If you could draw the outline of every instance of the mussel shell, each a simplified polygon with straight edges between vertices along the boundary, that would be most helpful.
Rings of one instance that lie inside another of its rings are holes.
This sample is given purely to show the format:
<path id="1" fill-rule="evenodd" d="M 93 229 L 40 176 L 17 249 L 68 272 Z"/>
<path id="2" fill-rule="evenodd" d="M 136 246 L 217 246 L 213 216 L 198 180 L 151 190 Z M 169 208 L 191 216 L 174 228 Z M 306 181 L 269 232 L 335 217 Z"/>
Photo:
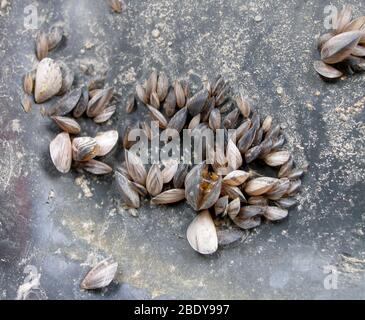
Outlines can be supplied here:
<path id="1" fill-rule="evenodd" d="M 80 100 L 82 90 L 80 89 L 75 89 L 70 92 L 58 100 L 46 113 L 47 115 L 52 116 L 63 116 L 69 113 L 73 110 Z"/>
<path id="2" fill-rule="evenodd" d="M 313 65 L 317 73 L 324 77 L 328 79 L 333 79 L 340 78 L 343 74 L 343 73 L 330 65 L 327 64 L 322 61 L 315 61 Z"/>
<path id="3" fill-rule="evenodd" d="M 113 280 L 115 276 L 118 267 L 118 263 L 114 262 L 110 257 L 100 262 L 94 267 L 90 270 L 84 279 L 81 284 L 81 288 L 87 290 L 98 289 L 103 288 L 109 285 Z"/>
<path id="4" fill-rule="evenodd" d="M 39 62 L 36 73 L 35 84 L 35 99 L 36 103 L 42 103 L 48 100 L 57 94 L 60 90 L 62 86 L 62 73 L 60 68 L 58 64 L 53 60 L 49 58 L 45 58 Z"/>
<path id="5" fill-rule="evenodd" d="M 207 255 L 208 254 L 213 254 L 218 248 L 218 240 L 216 228 L 214 224 L 213 220 L 208 210 L 204 210 L 196 216 L 189 226 L 187 230 L 187 239 L 189 243 L 193 249 L 201 254 Z"/>
<path id="6" fill-rule="evenodd" d="M 201 113 L 206 103 L 209 96 L 209 91 L 204 88 L 198 92 L 192 97 L 187 101 L 186 106 L 191 116 L 195 116 L 200 113 Z"/>
<path id="7" fill-rule="evenodd" d="M 82 90 L 80 98 L 78 102 L 73 110 L 73 116 L 76 118 L 78 118 L 82 116 L 86 110 L 88 105 L 89 99 L 89 95 L 88 91 L 86 87 L 83 87 Z"/>
<path id="8" fill-rule="evenodd" d="M 96 142 L 98 146 L 98 149 L 97 156 L 104 156 L 111 152 L 112 150 L 116 145 L 118 141 L 118 131 L 114 130 L 110 130 L 108 131 L 96 133 L 98 134 L 95 137 Z"/>
<path id="9" fill-rule="evenodd" d="M 68 117 L 58 116 L 51 116 L 52 119 L 62 130 L 71 134 L 77 134 L 81 132 L 81 128 L 79 124 L 73 119 Z"/>
<path id="10" fill-rule="evenodd" d="M 62 95 L 69 91 L 71 88 L 74 81 L 74 73 L 63 61 L 59 61 L 57 62 L 60 68 L 62 75 L 62 85 L 60 90 L 58 93 L 58 95 Z"/>
<path id="11" fill-rule="evenodd" d="M 70 137 L 68 133 L 64 132 L 58 134 L 55 139 L 51 141 L 50 146 L 50 152 L 51 158 L 57 170 L 62 173 L 66 173 L 70 171 L 72 160 L 72 149 Z"/>
<path id="12" fill-rule="evenodd" d="M 48 33 L 47 39 L 48 49 L 50 51 L 56 48 L 61 42 L 63 38 L 64 32 L 64 31 L 63 27 L 57 25 L 53 25 Z"/>
<path id="13" fill-rule="evenodd" d="M 79 162 L 88 161 L 94 158 L 98 154 L 99 148 L 95 139 L 90 137 L 78 137 L 73 139 L 72 144 L 72 159 Z"/>
<path id="14" fill-rule="evenodd" d="M 338 63 L 344 60 L 351 55 L 353 49 L 359 42 L 363 34 L 362 32 L 358 31 L 351 31 L 349 32 L 342 33 L 332 38 L 325 43 L 321 51 L 321 57 L 322 61 L 328 64 L 333 64 Z"/>
<path id="15" fill-rule="evenodd" d="M 140 206 L 140 199 L 139 195 L 132 185 L 130 181 L 122 174 L 120 172 L 116 171 L 115 173 L 116 181 L 117 188 L 120 194 L 125 205 L 131 208 L 139 208 Z"/>
<path id="16" fill-rule="evenodd" d="M 113 95 L 114 90 L 111 86 L 110 88 L 105 89 L 100 92 L 97 94 L 89 101 L 87 109 L 87 116 L 90 117 L 95 117 L 102 113 L 111 99 Z"/>

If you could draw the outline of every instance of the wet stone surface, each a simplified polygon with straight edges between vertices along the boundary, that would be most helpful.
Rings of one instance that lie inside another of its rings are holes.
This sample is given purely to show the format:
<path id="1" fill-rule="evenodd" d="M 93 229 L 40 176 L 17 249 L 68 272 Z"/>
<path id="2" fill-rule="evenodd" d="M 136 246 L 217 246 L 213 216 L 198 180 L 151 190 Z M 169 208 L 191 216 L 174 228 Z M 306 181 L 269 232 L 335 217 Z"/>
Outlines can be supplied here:
<path id="1" fill-rule="evenodd" d="M 278 224 L 266 224 L 251 233 L 246 242 L 220 249 L 214 256 L 202 257 L 191 249 L 185 237 L 187 226 L 196 213 L 186 205 L 153 208 L 146 200 L 135 218 L 121 208 L 112 176 L 96 177 L 74 171 L 66 175 L 59 174 L 52 164 L 48 149 L 49 143 L 58 132 L 55 123 L 41 116 L 39 106 L 35 105 L 29 114 L 24 113 L 21 106 L 23 75 L 35 66 L 34 41 L 37 31 L 24 29 L 24 7 L 34 2 L 14 0 L 1 9 L 0 29 L 0 299 L 31 298 L 35 299 L 186 298 L 298 298 L 364 298 L 365 241 L 364 184 L 364 73 L 331 83 L 323 83 L 311 66 L 317 55 L 315 37 L 324 32 L 323 22 L 325 1 L 207 1 L 129 1 L 127 10 L 121 14 L 112 14 L 104 2 L 95 0 L 65 1 L 38 1 L 38 20 L 44 27 L 63 20 L 67 32 L 67 41 L 49 55 L 55 59 L 63 59 L 77 75 L 77 84 L 82 84 L 91 75 L 108 71 L 107 83 L 115 87 L 123 98 L 116 113 L 106 125 L 96 125 L 87 119 L 79 121 L 85 135 L 116 128 L 120 134 L 130 119 L 148 119 L 146 110 L 139 104 L 137 112 L 128 117 L 124 111 L 129 94 L 134 88 L 136 81 L 146 79 L 152 68 L 165 71 L 170 79 L 180 78 L 194 82 L 197 88 L 203 76 L 213 78 L 220 73 L 237 89 L 242 86 L 262 116 L 270 114 L 284 126 L 288 146 L 299 164 L 309 163 L 310 169 L 304 180 L 299 206 L 291 211 L 288 218 Z M 119 263 L 117 282 L 106 289 L 92 293 L 80 291 L 79 284 L 91 265 L 110 255 Z M 338 273 L 338 290 L 326 290 L 324 283 L 328 265 L 335 267 Z M 122 151 L 120 147 L 104 161 L 114 166 L 121 161 Z M 350 1 L 358 15 L 365 14 L 364 1 Z M 333 1 L 339 9 L 345 2 Z"/>

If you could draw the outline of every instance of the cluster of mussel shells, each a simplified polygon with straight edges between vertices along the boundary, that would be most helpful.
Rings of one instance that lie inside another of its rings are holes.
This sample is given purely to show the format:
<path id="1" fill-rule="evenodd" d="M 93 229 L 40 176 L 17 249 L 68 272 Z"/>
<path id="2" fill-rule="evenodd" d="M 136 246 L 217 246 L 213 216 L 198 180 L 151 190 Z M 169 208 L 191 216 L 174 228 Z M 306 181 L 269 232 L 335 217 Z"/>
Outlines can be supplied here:
<path id="1" fill-rule="evenodd" d="M 315 61 L 314 66 L 315 70 L 323 77 L 326 79 L 336 79 L 342 77 L 345 72 L 352 74 L 352 73 L 365 71 L 365 15 L 355 19 L 352 18 L 352 6 L 346 5 L 338 15 L 334 22 L 334 30 L 321 36 L 318 41 L 318 47 L 321 56 L 321 60 Z"/>
<path id="2" fill-rule="evenodd" d="M 58 171 L 62 173 L 66 173 L 70 171 L 73 161 L 76 167 L 97 175 L 107 174 L 112 172 L 112 168 L 108 165 L 95 159 L 97 157 L 102 157 L 108 154 L 118 142 L 118 132 L 114 130 L 104 132 L 100 132 L 94 137 L 78 136 L 82 131 L 77 119 L 85 114 L 96 123 L 103 123 L 110 119 L 116 110 L 116 105 L 109 105 L 114 97 L 114 90 L 112 87 L 104 88 L 105 84 L 104 79 L 99 78 L 91 80 L 88 85 L 81 88 L 72 88 L 74 80 L 74 74 L 64 62 L 60 61 L 55 61 L 50 58 L 43 58 L 38 64 L 36 70 L 27 74 L 24 79 L 24 90 L 28 97 L 34 95 L 34 99 L 36 103 L 43 103 L 50 99 L 56 95 L 63 95 L 47 109 L 42 106 L 42 114 L 51 118 L 54 122 L 62 131 L 50 144 L 50 154 L 53 162 Z"/>
<path id="3" fill-rule="evenodd" d="M 225 129 L 225 149 L 222 154 L 215 153 L 214 164 L 207 164 L 204 160 L 195 166 L 171 161 L 171 163 L 144 165 L 138 155 L 131 150 L 132 145 L 127 138 L 131 128 L 127 128 L 123 138 L 125 151 L 125 160 L 116 172 L 116 182 L 125 205 L 130 208 L 138 208 L 141 204 L 141 197 L 150 196 L 152 205 L 170 205 L 185 200 L 198 214 L 187 229 L 187 238 L 192 248 L 202 254 L 212 254 L 217 250 L 218 244 L 225 245 L 238 241 L 244 237 L 250 229 L 258 227 L 264 220 L 277 221 L 287 217 L 289 209 L 297 204 L 295 197 L 301 186 L 301 178 L 305 170 L 296 168 L 291 153 L 283 148 L 285 141 L 280 125 L 274 125 L 272 117 L 268 116 L 262 119 L 258 113 L 254 111 L 242 93 L 231 99 L 229 84 L 220 76 L 211 83 L 205 82 L 200 90 L 192 95 L 188 84 L 177 80 L 170 86 L 166 73 L 153 71 L 144 85 L 137 84 L 136 93 L 139 99 L 146 108 L 154 121 L 158 121 L 161 130 L 174 129 L 180 133 L 187 128 L 198 134 L 208 130 Z M 271 167 L 276 169 L 277 177 L 270 177 L 250 168 L 254 164 L 260 168 Z M 131 125 L 142 129 L 147 138 L 151 139 L 151 128 L 144 122 Z M 228 134 L 228 129 L 235 129 L 236 143 Z M 128 104 L 127 111 L 135 110 Z M 223 167 L 225 173 L 220 172 Z"/>

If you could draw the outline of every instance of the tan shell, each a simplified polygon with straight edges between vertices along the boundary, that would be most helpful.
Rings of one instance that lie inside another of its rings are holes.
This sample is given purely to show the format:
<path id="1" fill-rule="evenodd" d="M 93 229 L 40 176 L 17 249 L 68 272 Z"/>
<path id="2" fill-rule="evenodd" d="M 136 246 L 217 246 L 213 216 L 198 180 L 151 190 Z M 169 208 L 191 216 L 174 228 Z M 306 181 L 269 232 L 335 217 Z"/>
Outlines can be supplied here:
<path id="1" fill-rule="evenodd" d="M 108 154 L 114 147 L 117 143 L 118 139 L 118 132 L 115 130 L 108 130 L 110 131 L 103 132 L 99 132 L 95 137 L 95 139 L 99 147 L 98 151 L 97 156 L 104 156 Z"/>
<path id="2" fill-rule="evenodd" d="M 51 158 L 54 164 L 58 171 L 62 173 L 66 173 L 70 171 L 72 160 L 72 147 L 70 137 L 68 133 L 64 132 L 58 134 L 55 139 L 51 141 L 50 146 L 50 152 Z"/>
<path id="3" fill-rule="evenodd" d="M 35 88 L 35 101 L 38 103 L 42 103 L 48 100 L 57 94 L 60 90 L 62 86 L 62 73 L 58 64 L 54 60 L 49 58 L 46 58 L 39 62 L 36 73 Z"/>
<path id="4" fill-rule="evenodd" d="M 192 248 L 196 251 L 200 253 L 205 255 L 209 254 L 213 254 L 218 248 L 218 240 L 216 228 L 214 224 L 213 220 L 208 210 L 204 210 L 192 221 L 187 230 L 187 239 Z"/>
<path id="5" fill-rule="evenodd" d="M 89 290 L 92 289 L 98 289 L 103 288 L 109 285 L 113 280 L 115 276 L 118 267 L 118 263 L 114 262 L 110 257 L 100 262 L 94 267 L 90 270 L 84 279 L 81 284 L 81 288 Z"/>

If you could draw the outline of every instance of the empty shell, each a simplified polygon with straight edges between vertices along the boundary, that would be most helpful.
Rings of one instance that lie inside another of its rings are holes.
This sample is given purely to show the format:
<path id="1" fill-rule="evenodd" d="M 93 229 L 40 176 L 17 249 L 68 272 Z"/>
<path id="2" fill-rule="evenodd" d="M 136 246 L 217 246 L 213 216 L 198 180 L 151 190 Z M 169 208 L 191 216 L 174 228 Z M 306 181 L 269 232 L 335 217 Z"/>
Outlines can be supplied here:
<path id="1" fill-rule="evenodd" d="M 97 156 L 104 156 L 111 152 L 111 151 L 117 143 L 118 139 L 118 132 L 115 130 L 111 130 L 109 131 L 96 133 L 98 134 L 95 137 L 96 142 L 98 146 L 98 149 Z"/>
<path id="2" fill-rule="evenodd" d="M 201 254 L 207 255 L 208 254 L 213 254 L 218 248 L 218 241 L 217 232 L 212 218 L 208 210 L 205 210 L 198 214 L 188 227 L 187 232 L 187 238 L 189 243 L 193 249 Z"/>
<path id="3" fill-rule="evenodd" d="M 79 124 L 73 119 L 68 117 L 58 116 L 51 116 L 52 119 L 62 130 L 71 134 L 77 134 L 81 132 L 81 128 Z"/>
<path id="4" fill-rule="evenodd" d="M 62 173 L 66 173 L 70 171 L 72 159 L 72 150 L 70 137 L 68 133 L 64 132 L 58 134 L 55 139 L 51 141 L 50 146 L 50 152 L 51 158 L 57 170 Z"/>
<path id="5" fill-rule="evenodd" d="M 120 194 L 125 205 L 129 207 L 130 208 L 139 208 L 140 206 L 140 199 L 139 195 L 128 179 L 121 173 L 117 171 L 115 173 L 116 178 L 116 182 L 117 188 Z"/>
<path id="6" fill-rule="evenodd" d="M 261 178 L 256 178 L 248 182 L 245 187 L 245 192 L 251 196 L 259 196 L 264 194 L 271 190 L 277 183 L 279 179 L 267 177 L 259 177 Z"/>
<path id="7" fill-rule="evenodd" d="M 161 192 L 163 188 L 163 178 L 162 173 L 159 167 L 159 165 L 155 164 L 153 164 L 150 169 L 147 176 L 146 181 L 146 188 L 148 192 L 151 196 L 156 196 L 161 193 Z"/>
<path id="8" fill-rule="evenodd" d="M 74 138 L 72 142 L 72 158 L 76 161 L 80 162 L 84 161 L 88 161 L 94 158 L 98 154 L 99 148 L 95 139 L 90 137 L 77 137 L 79 138 Z"/>
<path id="9" fill-rule="evenodd" d="M 185 199 L 185 190 L 183 189 L 172 189 L 159 194 L 159 195 L 153 198 L 152 197 L 151 203 L 157 205 L 171 204 L 176 203 Z"/>
<path id="10" fill-rule="evenodd" d="M 275 152 L 271 153 L 264 157 L 264 159 L 265 163 L 272 167 L 275 167 L 280 166 L 286 163 L 290 158 L 290 152 L 286 151 L 277 151 L 279 152 Z"/>
<path id="11" fill-rule="evenodd" d="M 110 257 L 100 262 L 94 267 L 90 270 L 84 279 L 81 284 L 81 288 L 87 290 L 98 289 L 103 288 L 109 285 L 113 280 L 115 276 L 118 267 L 118 263 L 114 262 Z"/>
<path id="12" fill-rule="evenodd" d="M 42 103 L 46 101 L 57 94 L 60 90 L 62 85 L 62 73 L 60 68 L 58 64 L 53 60 L 49 58 L 46 58 L 39 62 L 36 73 L 35 86 L 35 101 L 38 103 Z"/>

